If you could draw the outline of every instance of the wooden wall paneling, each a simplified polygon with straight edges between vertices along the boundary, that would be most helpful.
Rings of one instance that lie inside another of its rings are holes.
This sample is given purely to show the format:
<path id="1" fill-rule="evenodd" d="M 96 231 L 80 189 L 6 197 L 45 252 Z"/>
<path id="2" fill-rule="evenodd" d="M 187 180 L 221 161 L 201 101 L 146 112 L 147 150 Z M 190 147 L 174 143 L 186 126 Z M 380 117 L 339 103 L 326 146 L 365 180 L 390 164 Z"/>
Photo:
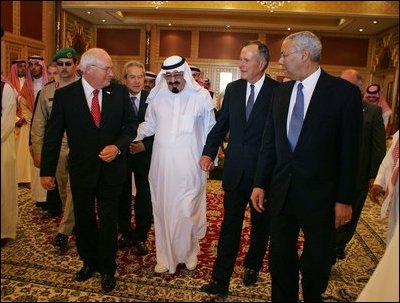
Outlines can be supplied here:
<path id="1" fill-rule="evenodd" d="M 43 26 L 43 1 L 20 1 L 20 22 L 21 30 L 20 35 L 31 38 L 39 41 L 43 41 L 42 24 Z"/>
<path id="2" fill-rule="evenodd" d="M 1 24 L 2 28 L 6 31 L 13 32 L 13 1 L 2 1 L 1 4 Z"/>

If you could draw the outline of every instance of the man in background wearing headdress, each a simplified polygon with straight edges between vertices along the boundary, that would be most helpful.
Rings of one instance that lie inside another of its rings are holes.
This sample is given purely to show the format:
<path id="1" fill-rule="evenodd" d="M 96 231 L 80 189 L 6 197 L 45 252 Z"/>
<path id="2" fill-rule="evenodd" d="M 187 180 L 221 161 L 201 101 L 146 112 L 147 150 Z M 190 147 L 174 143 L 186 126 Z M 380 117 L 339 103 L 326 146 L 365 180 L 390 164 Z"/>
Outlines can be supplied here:
<path id="1" fill-rule="evenodd" d="M 197 256 L 200 250 L 199 240 L 205 236 L 206 228 L 206 175 L 197 164 L 208 133 L 215 123 L 212 101 L 209 92 L 200 86 L 193 78 L 189 67 L 184 58 L 179 56 L 171 56 L 164 61 L 162 68 L 156 79 L 156 85 L 151 91 L 148 97 L 148 106 L 145 117 L 145 121 L 139 125 L 136 141 L 155 134 L 149 177 L 153 209 L 155 233 L 157 264 L 154 268 L 156 273 L 168 272 L 174 274 L 178 264 L 184 262 L 188 270 L 194 270 L 197 265 Z"/>
<path id="2" fill-rule="evenodd" d="M 28 143 L 27 148 L 31 149 L 30 134 L 30 126 L 34 111 L 37 96 L 39 92 L 48 81 L 46 65 L 42 56 L 34 55 L 28 57 L 28 69 L 27 78 L 31 80 L 33 99 L 22 99 L 22 103 L 21 103 L 23 115 L 28 123 L 29 127 L 28 132 Z M 61 213 L 61 202 L 59 198 L 58 191 L 49 193 L 41 186 L 39 172 L 39 168 L 35 167 L 32 159 L 30 160 L 31 166 L 31 190 L 33 201 L 47 201 L 46 205 L 41 205 L 42 207 L 47 208 L 48 214 L 43 215 L 41 219 L 46 219 L 54 217 Z"/>
<path id="3" fill-rule="evenodd" d="M 15 127 L 16 142 L 15 145 L 16 150 L 17 180 L 18 183 L 24 183 L 29 184 L 31 181 L 31 158 L 29 154 L 28 142 L 29 140 L 29 126 L 27 123 L 27 117 L 23 116 L 22 105 L 22 99 L 25 99 L 27 104 L 34 104 L 33 88 L 31 78 L 31 77 L 27 75 L 26 61 L 22 59 L 17 59 L 12 61 L 12 64 L 9 72 L 8 81 L 17 92 L 18 98 Z M 38 201 L 42 202 L 46 201 L 45 196 L 43 199 Z"/>
<path id="4" fill-rule="evenodd" d="M 76 74 L 77 60 L 77 52 L 72 48 L 64 48 L 56 53 L 53 60 L 57 68 L 57 80 L 47 83 L 39 94 L 31 129 L 31 139 L 34 165 L 40 169 L 41 154 L 45 133 L 46 132 L 53 104 L 54 96 L 56 89 L 63 87 L 79 79 Z M 75 221 L 73 212 L 72 197 L 69 181 L 68 166 L 67 162 L 69 150 L 66 134 L 64 133 L 60 154 L 57 167 L 56 176 L 58 188 L 64 211 L 63 217 L 60 223 L 57 234 L 53 242 L 54 245 L 59 247 L 61 252 L 65 250 L 68 242 L 68 238 L 72 233 Z"/>
<path id="5" fill-rule="evenodd" d="M 392 113 L 392 111 L 381 92 L 381 87 L 377 84 L 372 84 L 368 86 L 364 95 L 364 100 L 372 103 L 381 107 L 382 111 L 382 116 L 384 121 L 385 129 L 387 130 L 389 119 Z"/>
<path id="6" fill-rule="evenodd" d="M 193 77 L 200 86 L 204 87 L 204 81 L 202 77 L 201 76 L 201 70 L 197 66 L 191 65 L 189 66 Z"/>
<path id="7" fill-rule="evenodd" d="M 157 75 L 154 73 L 150 71 L 146 71 L 145 74 L 144 85 L 144 89 L 149 92 L 155 86 L 155 82 Z"/>

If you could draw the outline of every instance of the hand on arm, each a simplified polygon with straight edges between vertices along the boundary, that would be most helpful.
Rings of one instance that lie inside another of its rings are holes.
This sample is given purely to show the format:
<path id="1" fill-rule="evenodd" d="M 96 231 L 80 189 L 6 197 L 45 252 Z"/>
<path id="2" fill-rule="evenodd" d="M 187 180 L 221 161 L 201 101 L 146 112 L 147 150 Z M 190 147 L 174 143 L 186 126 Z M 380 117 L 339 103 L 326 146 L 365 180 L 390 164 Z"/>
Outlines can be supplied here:
<path id="1" fill-rule="evenodd" d="M 142 141 L 133 141 L 135 142 L 131 142 L 129 146 L 129 150 L 131 154 L 136 154 L 142 152 L 146 150 L 144 145 Z"/>
<path id="2" fill-rule="evenodd" d="M 257 187 L 256 186 L 253 190 L 253 191 L 250 198 L 254 207 L 257 211 L 261 213 L 264 211 L 265 211 L 265 205 L 266 201 L 265 196 L 265 190 L 261 188 Z"/>
<path id="3" fill-rule="evenodd" d="M 213 169 L 214 168 L 214 164 L 212 160 L 209 156 L 203 155 L 202 155 L 199 161 L 199 164 L 201 168 L 203 171 L 207 172 Z"/>

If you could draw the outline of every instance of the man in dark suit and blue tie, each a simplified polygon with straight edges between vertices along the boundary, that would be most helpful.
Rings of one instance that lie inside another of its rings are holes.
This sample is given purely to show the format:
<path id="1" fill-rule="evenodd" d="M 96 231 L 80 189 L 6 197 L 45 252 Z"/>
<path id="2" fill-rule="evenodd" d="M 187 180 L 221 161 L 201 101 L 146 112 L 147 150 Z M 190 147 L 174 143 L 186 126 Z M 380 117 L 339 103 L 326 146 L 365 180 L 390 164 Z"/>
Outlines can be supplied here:
<path id="1" fill-rule="evenodd" d="M 330 75 L 320 68 L 321 51 L 322 47 L 319 38 L 311 32 L 299 32 L 289 36 L 283 41 L 279 63 L 284 67 L 285 75 L 294 80 L 284 83 L 274 91 L 262 141 L 251 199 L 256 211 L 270 213 L 270 236 L 269 265 L 272 281 L 272 301 L 299 302 L 299 270 L 301 271 L 303 300 L 314 302 L 322 301 L 321 297 L 328 284 L 331 266 L 331 259 L 335 249 L 334 245 L 335 229 L 351 220 L 352 206 L 361 138 L 362 118 L 362 103 L 359 89 L 345 80 Z M 304 233 L 303 252 L 299 258 L 297 243 L 300 230 Z"/>
<path id="2" fill-rule="evenodd" d="M 123 248 L 132 242 L 134 247 L 140 255 L 146 255 L 149 251 L 146 242 L 153 218 L 150 188 L 148 177 L 150 165 L 154 136 L 150 136 L 143 139 L 143 140 L 130 143 L 129 152 L 127 155 L 127 163 L 128 169 L 127 176 L 120 201 L 119 212 L 119 231 L 121 234 L 118 244 L 119 248 Z M 128 88 L 132 106 L 137 116 L 138 124 L 144 121 L 145 113 L 148 105 L 146 102 L 149 92 L 144 90 L 145 70 L 143 64 L 137 61 L 130 61 L 125 64 L 123 73 L 126 87 Z M 134 174 L 134 179 L 136 187 L 136 195 L 134 207 L 135 219 L 135 228 L 132 232 L 131 225 L 132 191 L 132 171 Z"/>
<path id="3" fill-rule="evenodd" d="M 217 251 L 217 258 L 214 264 L 211 282 L 203 286 L 202 290 L 208 293 L 226 296 L 228 292 L 229 284 L 239 250 L 244 216 L 248 204 L 252 189 L 258 154 L 273 88 L 277 87 L 279 83 L 265 75 L 265 71 L 268 66 L 270 55 L 268 47 L 260 41 L 251 41 L 244 44 L 240 56 L 240 63 L 241 79 L 230 83 L 225 90 L 224 101 L 217 122 L 208 135 L 199 164 L 204 171 L 209 171 L 213 166 L 213 159 L 217 156 L 218 149 L 229 130 L 229 141 L 225 156 L 223 171 L 224 207 L 224 216 L 220 233 Z M 258 273 L 262 266 L 268 243 L 269 227 L 268 214 L 256 212 L 250 202 L 251 216 L 251 224 L 250 245 L 244 261 L 245 268 L 243 281 L 246 286 L 254 285 L 258 278 Z"/>
<path id="4" fill-rule="evenodd" d="M 116 282 L 114 275 L 116 270 L 118 200 L 121 194 L 126 174 L 126 165 L 125 154 L 130 142 L 136 137 L 136 119 L 131 106 L 127 89 L 122 85 L 110 84 L 113 75 L 111 58 L 104 49 L 94 48 L 85 52 L 81 57 L 80 68 L 83 74 L 81 79 L 69 85 L 55 91 L 53 107 L 42 151 L 41 174 L 41 183 L 45 189 L 52 190 L 55 186 L 55 174 L 63 135 L 66 130 L 70 149 L 69 156 L 69 167 L 71 190 L 73 197 L 76 236 L 78 253 L 83 261 L 83 267 L 76 275 L 75 280 L 80 281 L 88 280 L 96 270 L 101 273 L 101 284 L 104 291 L 108 292 L 114 289 Z"/>

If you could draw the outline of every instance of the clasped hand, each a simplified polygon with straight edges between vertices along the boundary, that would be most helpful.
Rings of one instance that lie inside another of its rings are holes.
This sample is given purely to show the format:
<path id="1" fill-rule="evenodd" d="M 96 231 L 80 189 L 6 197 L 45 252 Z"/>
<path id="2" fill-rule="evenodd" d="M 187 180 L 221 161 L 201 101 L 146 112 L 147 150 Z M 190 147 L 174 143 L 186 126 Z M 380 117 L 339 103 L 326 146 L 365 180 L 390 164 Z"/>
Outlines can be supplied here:
<path id="1" fill-rule="evenodd" d="M 104 147 L 102 151 L 99 153 L 99 157 L 104 161 L 106 162 L 110 162 L 114 160 L 118 154 L 118 149 L 116 145 L 109 145 L 105 147 Z"/>

